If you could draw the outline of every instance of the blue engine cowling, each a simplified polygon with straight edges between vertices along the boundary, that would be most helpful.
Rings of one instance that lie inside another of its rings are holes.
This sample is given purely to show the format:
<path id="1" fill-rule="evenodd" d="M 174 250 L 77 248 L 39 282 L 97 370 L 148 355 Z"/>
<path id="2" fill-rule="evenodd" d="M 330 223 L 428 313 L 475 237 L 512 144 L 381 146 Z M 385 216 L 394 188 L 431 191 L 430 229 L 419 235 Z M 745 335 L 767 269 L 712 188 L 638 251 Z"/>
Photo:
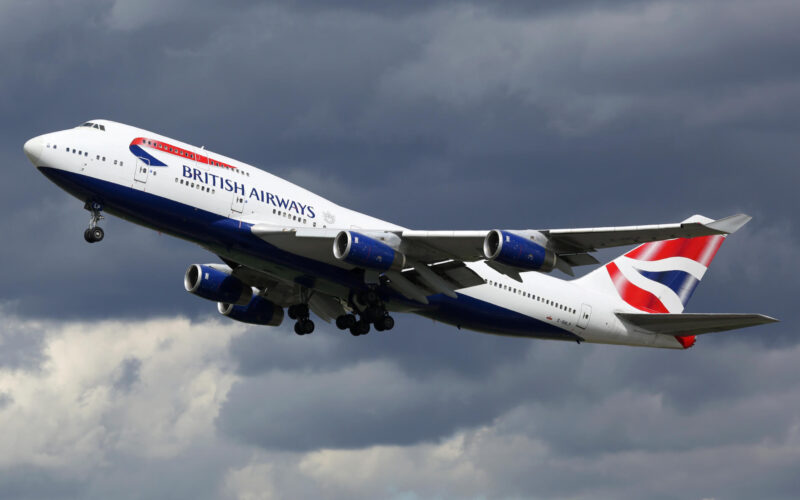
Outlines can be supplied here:
<path id="1" fill-rule="evenodd" d="M 385 243 L 353 231 L 340 231 L 334 241 L 333 252 L 336 259 L 361 267 L 383 271 L 391 270 L 401 270 L 405 264 L 405 256 Z M 387 233 L 387 237 L 399 238 L 395 234 Z"/>
<path id="2" fill-rule="evenodd" d="M 485 259 L 493 260 L 504 264 L 520 268 L 545 272 L 549 272 L 555 267 L 557 257 L 554 252 L 527 238 L 507 231 L 493 230 L 486 235 L 483 248 Z"/>
<path id="3" fill-rule="evenodd" d="M 219 269 L 223 266 L 216 266 L 193 264 L 187 269 L 184 280 L 185 289 L 189 292 L 212 301 L 230 303 L 241 305 L 248 305 L 252 296 L 252 288 L 241 281 L 224 270 Z"/>
<path id="4" fill-rule="evenodd" d="M 283 308 L 255 294 L 247 305 L 238 305 L 222 302 L 218 303 L 218 309 L 220 313 L 234 320 L 251 324 L 273 326 L 279 326 L 282 322 L 284 315 Z"/>

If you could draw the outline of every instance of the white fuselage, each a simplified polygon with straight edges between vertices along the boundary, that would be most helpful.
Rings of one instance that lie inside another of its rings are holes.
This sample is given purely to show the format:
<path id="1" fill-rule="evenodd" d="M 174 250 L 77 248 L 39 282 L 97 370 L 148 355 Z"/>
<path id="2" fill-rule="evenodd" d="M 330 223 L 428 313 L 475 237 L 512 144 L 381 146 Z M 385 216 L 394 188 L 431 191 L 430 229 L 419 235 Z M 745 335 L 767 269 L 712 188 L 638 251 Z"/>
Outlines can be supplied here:
<path id="1" fill-rule="evenodd" d="M 300 264 L 230 247 L 220 236 L 206 238 L 199 228 L 214 216 L 213 225 L 238 226 L 266 225 L 301 229 L 398 231 L 404 228 L 340 206 L 303 188 L 260 169 L 228 157 L 141 129 L 105 120 L 94 120 L 104 128 L 84 126 L 39 136 L 26 143 L 26 152 L 37 167 L 68 192 L 87 201 L 101 185 L 108 211 L 135 222 L 197 243 L 220 255 L 289 282 L 313 272 L 299 260 Z M 473 299 L 464 304 L 448 303 L 441 307 L 417 308 L 407 303 L 399 304 L 396 309 L 415 312 L 462 327 L 490 333 L 509 334 L 502 328 L 493 329 L 486 321 L 495 315 L 500 323 L 509 315 L 522 326 L 525 317 L 546 330 L 569 332 L 579 341 L 660 347 L 682 348 L 674 337 L 637 330 L 619 320 L 614 312 L 632 310 L 616 297 L 581 286 L 580 280 L 566 281 L 538 272 L 521 273 L 522 283 L 497 272 L 480 260 L 466 265 L 485 280 L 484 284 L 456 290 L 459 296 Z M 333 274 L 317 276 L 312 286 L 328 294 L 346 298 L 350 285 L 341 281 Z M 320 256 L 320 265 L 333 268 L 339 264 L 331 257 Z M 489 308 L 472 322 L 470 318 L 476 306 Z M 206 219 L 196 221 L 192 213 L 205 214 Z M 529 336 L 539 338 L 534 325 Z M 527 336 L 522 331 L 510 334 Z"/>

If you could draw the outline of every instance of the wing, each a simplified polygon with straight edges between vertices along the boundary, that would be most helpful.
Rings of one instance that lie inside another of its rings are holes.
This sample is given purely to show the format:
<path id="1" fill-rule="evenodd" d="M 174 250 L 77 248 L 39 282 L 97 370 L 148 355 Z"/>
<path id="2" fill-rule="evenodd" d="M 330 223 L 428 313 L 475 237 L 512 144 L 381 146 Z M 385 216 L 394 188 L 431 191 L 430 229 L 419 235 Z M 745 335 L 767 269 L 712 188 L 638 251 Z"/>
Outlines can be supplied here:
<path id="1" fill-rule="evenodd" d="M 464 259 L 439 258 L 433 249 L 428 252 L 423 244 L 411 246 L 421 251 L 412 251 L 406 257 L 406 264 L 403 269 L 389 270 L 382 273 L 388 285 L 407 298 L 424 304 L 428 302 L 426 297 L 432 294 L 440 293 L 456 298 L 455 290 L 485 283 L 483 279 L 465 265 Z M 335 238 L 342 231 L 337 229 L 297 228 L 259 224 L 252 227 L 251 231 L 261 239 L 286 251 L 347 269 L 357 269 L 360 267 L 335 258 L 332 250 Z M 397 240 L 397 246 L 403 245 L 404 256 L 406 248 L 396 233 L 366 231 L 370 236 L 381 240 L 390 239 Z M 365 268 L 365 279 L 379 280 L 378 272 Z"/>
<path id="2" fill-rule="evenodd" d="M 690 238 L 711 235 L 732 233 L 749 221 L 750 217 L 744 214 L 740 214 L 713 221 L 705 222 L 697 221 L 655 225 L 568 229 L 518 230 L 507 230 L 516 234 L 539 233 L 545 237 L 550 248 L 573 266 L 595 264 L 599 262 L 588 253 L 600 249 L 677 238 Z M 404 242 L 409 242 L 408 254 L 424 262 L 450 259 L 472 261 L 485 258 L 483 251 L 483 243 L 489 231 L 423 231 L 405 230 L 400 234 Z"/>
<path id="3" fill-rule="evenodd" d="M 692 314 L 661 314 L 639 313 L 616 313 L 619 318 L 653 333 L 681 336 L 696 335 L 731 330 L 776 322 L 779 320 L 760 314 L 714 314 L 710 313 Z"/>
<path id="4" fill-rule="evenodd" d="M 715 221 L 697 216 L 680 223 L 655 225 L 570 229 L 449 231 L 430 231 L 408 230 L 384 231 L 365 230 L 343 231 L 338 229 L 286 227 L 264 224 L 253 225 L 250 231 L 265 241 L 289 252 L 348 269 L 365 269 L 365 280 L 376 283 L 380 275 L 387 279 L 390 285 L 407 298 L 425 303 L 428 290 L 455 297 L 454 290 L 484 282 L 481 278 L 463 263 L 487 259 L 487 265 L 521 282 L 520 272 L 536 270 L 546 272 L 556 267 L 568 274 L 572 274 L 572 267 L 599 263 L 590 253 L 598 249 L 675 238 L 689 238 L 734 232 L 751 218 L 746 215 L 740 214 Z M 384 262 L 402 262 L 399 269 L 372 269 L 349 260 L 334 257 L 333 249 L 335 240 L 344 233 L 357 232 L 389 252 Z M 517 245 L 507 258 L 489 255 L 488 245 L 493 236 L 496 251 L 505 244 L 507 248 Z M 395 259 L 393 254 L 399 254 L 403 259 Z"/>

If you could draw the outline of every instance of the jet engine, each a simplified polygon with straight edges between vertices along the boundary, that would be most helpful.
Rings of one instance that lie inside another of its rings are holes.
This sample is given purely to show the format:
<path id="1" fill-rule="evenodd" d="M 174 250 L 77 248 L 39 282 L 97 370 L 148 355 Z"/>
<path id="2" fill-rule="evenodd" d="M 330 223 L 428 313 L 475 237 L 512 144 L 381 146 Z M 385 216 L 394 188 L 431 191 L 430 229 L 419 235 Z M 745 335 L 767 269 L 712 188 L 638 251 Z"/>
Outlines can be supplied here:
<path id="1" fill-rule="evenodd" d="M 254 295 L 247 305 L 238 305 L 221 302 L 218 303 L 218 311 L 225 316 L 238 321 L 257 325 L 278 326 L 282 323 L 284 316 L 284 309 L 260 296 Z"/>
<path id="2" fill-rule="evenodd" d="M 336 259 L 361 267 L 383 271 L 392 270 L 401 270 L 405 264 L 405 255 L 383 242 L 355 231 L 340 231 L 335 239 L 333 246 L 333 253 Z M 399 244 L 399 237 L 392 233 L 385 233 L 385 239 L 396 239 Z"/>
<path id="3" fill-rule="evenodd" d="M 236 277 L 231 275 L 231 270 L 226 266 L 193 264 L 187 269 L 184 280 L 185 289 L 189 292 L 212 301 L 230 303 L 238 305 L 246 305 L 250 302 L 252 295 L 252 289 Z"/>
<path id="4" fill-rule="evenodd" d="M 548 272 L 555 268 L 557 256 L 553 251 L 546 248 L 546 237 L 540 233 L 532 234 L 531 237 L 542 240 L 542 245 L 527 237 L 507 231 L 497 230 L 492 230 L 487 235 L 484 241 L 483 250 L 486 259 L 496 261 L 507 265 L 530 270 Z"/>

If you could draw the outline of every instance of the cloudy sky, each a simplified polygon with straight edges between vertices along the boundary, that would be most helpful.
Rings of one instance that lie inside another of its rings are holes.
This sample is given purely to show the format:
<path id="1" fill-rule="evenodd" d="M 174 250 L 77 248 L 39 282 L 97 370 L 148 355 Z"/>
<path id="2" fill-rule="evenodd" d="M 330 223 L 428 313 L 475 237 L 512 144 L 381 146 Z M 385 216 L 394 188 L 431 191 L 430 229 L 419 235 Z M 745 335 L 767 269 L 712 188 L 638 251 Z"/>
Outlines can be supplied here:
<path id="1" fill-rule="evenodd" d="M 800 168 L 800 3 L 788 0 L 597 1 L 472 3 L 468 2 L 296 2 L 107 0 L 0 0 L 1 232 L 0 341 L 0 498 L 316 498 L 796 499 L 800 490 L 800 351 L 797 259 Z M 715 218 L 746 211 L 755 219 L 723 246 L 687 312 L 761 312 L 782 319 L 779 324 L 701 338 L 690 351 L 677 352 L 501 338 L 467 332 L 405 315 L 391 333 L 355 338 L 322 325 L 313 336 L 295 337 L 289 323 L 277 329 L 253 328 L 217 317 L 214 305 L 183 292 L 182 275 L 188 264 L 215 259 L 198 248 L 115 219 L 106 220 L 104 243 L 88 246 L 81 237 L 89 216 L 76 201 L 51 184 L 26 161 L 21 144 L 34 135 L 71 127 L 93 117 L 121 121 L 213 149 L 304 185 L 342 204 L 406 226 L 425 229 L 534 228 L 673 222 L 698 212 Z"/>

